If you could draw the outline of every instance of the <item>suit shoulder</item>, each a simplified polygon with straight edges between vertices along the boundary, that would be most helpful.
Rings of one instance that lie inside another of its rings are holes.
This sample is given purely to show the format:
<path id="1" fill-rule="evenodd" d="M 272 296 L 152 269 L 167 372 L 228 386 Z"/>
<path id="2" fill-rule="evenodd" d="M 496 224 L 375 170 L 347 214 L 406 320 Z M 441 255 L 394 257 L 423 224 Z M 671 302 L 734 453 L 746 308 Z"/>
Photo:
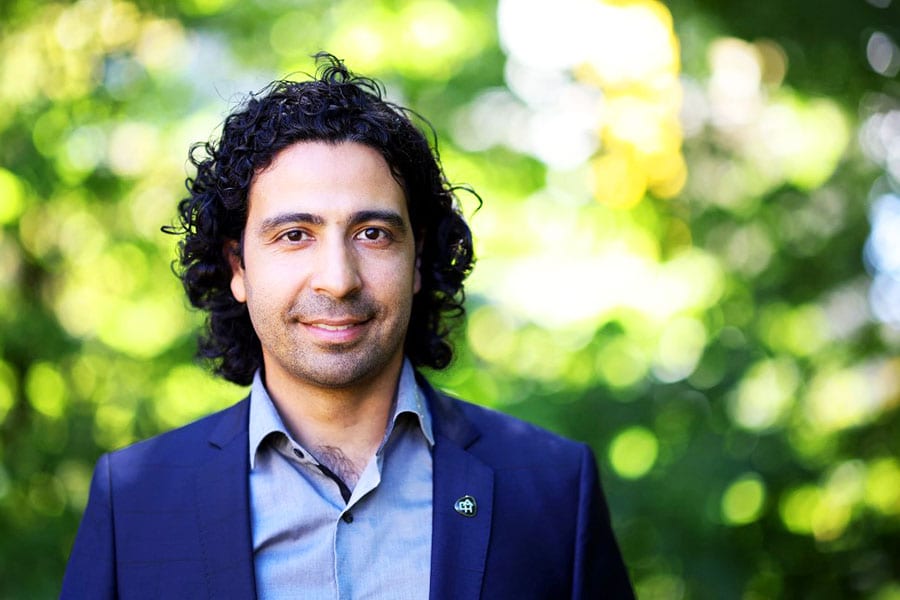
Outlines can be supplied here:
<path id="1" fill-rule="evenodd" d="M 517 457 L 529 460 L 548 461 L 580 462 L 586 450 L 586 444 L 571 440 L 534 424 L 490 408 L 459 399 L 445 396 L 473 424 L 480 434 L 476 445 L 493 454 L 499 453 L 512 459 Z"/>
<path id="2" fill-rule="evenodd" d="M 194 448 L 201 444 L 206 447 L 211 439 L 232 437 L 242 431 L 246 434 L 249 399 L 245 399 L 227 408 L 201 418 L 185 425 L 137 442 L 129 446 L 110 452 L 111 460 L 130 462 L 138 461 L 165 462 L 191 456 Z"/>

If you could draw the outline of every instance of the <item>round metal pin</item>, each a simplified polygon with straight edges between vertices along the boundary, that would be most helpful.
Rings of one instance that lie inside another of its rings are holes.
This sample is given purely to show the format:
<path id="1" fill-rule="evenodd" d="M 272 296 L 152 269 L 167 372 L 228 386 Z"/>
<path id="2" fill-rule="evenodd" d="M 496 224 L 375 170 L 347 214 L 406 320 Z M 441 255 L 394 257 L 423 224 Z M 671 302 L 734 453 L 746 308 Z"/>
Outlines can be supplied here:
<path id="1" fill-rule="evenodd" d="M 477 512 L 477 504 L 473 496 L 466 495 L 457 500 L 454 505 L 454 508 L 456 512 L 463 516 L 471 518 L 476 516 Z"/>

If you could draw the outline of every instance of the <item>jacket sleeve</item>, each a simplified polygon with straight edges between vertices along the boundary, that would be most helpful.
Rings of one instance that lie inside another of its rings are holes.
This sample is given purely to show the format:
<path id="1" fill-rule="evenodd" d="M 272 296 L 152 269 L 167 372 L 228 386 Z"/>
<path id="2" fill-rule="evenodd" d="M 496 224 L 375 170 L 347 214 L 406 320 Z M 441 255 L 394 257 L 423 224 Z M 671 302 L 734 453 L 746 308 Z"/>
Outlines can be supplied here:
<path id="1" fill-rule="evenodd" d="M 589 447 L 584 446 L 582 455 L 574 570 L 572 594 L 573 600 L 605 599 L 616 600 L 634 599 L 634 592 L 611 526 L 608 507 L 601 488 L 595 459 Z"/>
<path id="2" fill-rule="evenodd" d="M 60 596 L 61 600 L 88 598 L 101 600 L 116 598 L 115 542 L 112 506 L 112 497 L 109 456 L 104 454 L 97 463 L 91 485 L 88 502 L 67 565 Z"/>

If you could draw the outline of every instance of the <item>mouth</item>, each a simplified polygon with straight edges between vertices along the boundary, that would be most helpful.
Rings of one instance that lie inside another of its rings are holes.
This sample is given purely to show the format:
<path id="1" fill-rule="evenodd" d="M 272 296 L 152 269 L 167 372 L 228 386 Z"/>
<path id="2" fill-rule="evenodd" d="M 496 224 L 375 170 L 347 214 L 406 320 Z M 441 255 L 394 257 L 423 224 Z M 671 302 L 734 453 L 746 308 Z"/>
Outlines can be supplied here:
<path id="1" fill-rule="evenodd" d="M 301 322 L 307 326 L 322 329 L 328 331 L 340 331 L 349 329 L 364 324 L 370 320 L 370 317 L 358 316 L 353 317 L 333 318 L 315 318 L 305 319 Z"/>
<path id="2" fill-rule="evenodd" d="M 340 325 L 334 325 L 323 323 L 310 323 L 309 326 L 327 331 L 344 331 L 349 329 L 357 325 L 357 323 L 351 323 Z"/>
<path id="3" fill-rule="evenodd" d="M 337 319 L 330 318 L 326 319 L 309 319 L 302 322 L 309 332 L 322 343 L 329 344 L 344 344 L 352 342 L 361 336 L 365 327 L 372 319 L 354 317 Z"/>

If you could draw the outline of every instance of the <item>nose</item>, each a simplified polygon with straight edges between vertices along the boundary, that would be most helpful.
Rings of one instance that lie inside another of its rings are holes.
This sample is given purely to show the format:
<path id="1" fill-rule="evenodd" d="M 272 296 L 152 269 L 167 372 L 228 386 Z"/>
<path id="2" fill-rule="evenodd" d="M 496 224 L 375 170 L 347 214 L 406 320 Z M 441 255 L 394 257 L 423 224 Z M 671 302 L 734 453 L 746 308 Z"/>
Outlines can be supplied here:
<path id="1" fill-rule="evenodd" d="M 351 247 L 345 240 L 333 238 L 327 241 L 323 240 L 319 243 L 315 258 L 316 262 L 311 279 L 311 286 L 315 292 L 329 295 L 335 298 L 343 298 L 360 289 L 362 281 L 359 270 L 358 258 Z"/>

